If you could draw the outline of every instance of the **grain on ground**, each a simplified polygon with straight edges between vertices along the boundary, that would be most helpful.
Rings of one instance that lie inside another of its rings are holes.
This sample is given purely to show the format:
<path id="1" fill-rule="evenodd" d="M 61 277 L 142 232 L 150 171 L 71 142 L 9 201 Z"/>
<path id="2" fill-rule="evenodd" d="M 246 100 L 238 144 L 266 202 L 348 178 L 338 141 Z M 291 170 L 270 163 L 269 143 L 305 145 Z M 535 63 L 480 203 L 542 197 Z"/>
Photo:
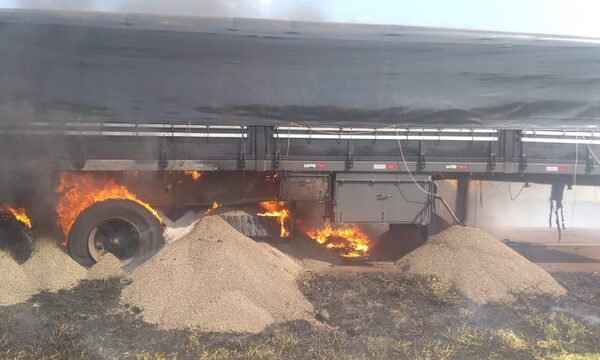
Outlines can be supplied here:
<path id="1" fill-rule="evenodd" d="M 87 273 L 87 278 L 90 280 L 105 280 L 115 278 L 119 278 L 123 277 L 128 274 L 122 269 L 122 265 L 120 260 L 111 253 L 106 252 L 100 256 L 99 261 L 89 269 Z"/>
<path id="2" fill-rule="evenodd" d="M 0 251 L 0 305 L 9 305 L 23 302 L 33 295 L 43 290 L 54 292 L 59 290 L 72 288 L 82 279 L 86 277 L 86 270 L 67 255 L 54 241 L 47 239 L 40 239 L 34 245 L 34 249 L 30 258 L 23 264 L 18 264 L 7 252 Z"/>
<path id="3" fill-rule="evenodd" d="M 13 305 L 27 300 L 31 296 L 37 292 L 36 287 L 31 283 L 30 279 L 23 269 L 21 265 L 16 262 L 9 254 L 3 251 L 0 251 L 0 305 Z"/>
<path id="4" fill-rule="evenodd" d="M 55 241 L 48 239 L 38 239 L 34 245 L 34 249 L 32 255 L 23 265 L 25 271 L 32 279 L 35 283 L 38 289 L 42 289 L 54 292 L 63 289 L 68 289 L 74 287 L 82 279 L 86 277 L 86 269 L 73 260 L 64 250 L 57 245 Z"/>
<path id="5" fill-rule="evenodd" d="M 558 297 L 566 294 L 566 290 L 547 273 L 543 269 L 532 263 L 498 240 L 481 230 L 476 228 L 454 226 L 432 237 L 426 244 L 410 253 L 397 261 L 396 265 L 412 273 L 435 275 L 443 281 L 454 285 L 463 295 L 477 303 L 502 302 L 510 302 L 515 300 L 517 294 L 529 295 L 544 294 Z"/>
<path id="6" fill-rule="evenodd" d="M 238 232 L 219 216 L 207 216 L 202 219 L 190 234 L 176 242 L 169 244 L 154 257 L 130 274 L 131 283 L 123 289 L 121 301 L 141 308 L 144 320 L 157 324 L 162 328 L 180 328 L 193 327 L 204 331 L 233 332 L 259 332 L 272 323 L 311 317 L 313 309 L 296 286 L 296 277 L 302 269 L 295 261 L 274 248 L 266 248 Z"/>

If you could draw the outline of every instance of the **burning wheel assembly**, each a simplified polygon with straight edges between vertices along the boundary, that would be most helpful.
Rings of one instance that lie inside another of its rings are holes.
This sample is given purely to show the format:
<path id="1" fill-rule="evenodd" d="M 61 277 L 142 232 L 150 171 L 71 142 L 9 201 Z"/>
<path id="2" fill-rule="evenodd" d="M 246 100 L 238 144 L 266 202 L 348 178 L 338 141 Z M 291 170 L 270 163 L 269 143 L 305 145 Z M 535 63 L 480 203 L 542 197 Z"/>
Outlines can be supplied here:
<path id="1" fill-rule="evenodd" d="M 164 243 L 160 222 L 146 209 L 135 202 L 127 200 L 107 200 L 95 204 L 84 211 L 76 220 L 68 236 L 68 251 L 72 258 L 82 265 L 89 267 L 96 263 L 102 253 L 110 252 L 122 261 L 126 270 L 132 270 L 159 251 Z"/>
<path id="2" fill-rule="evenodd" d="M 23 214 L 25 212 L 19 213 L 8 207 L 0 207 L 0 249 L 7 249 L 18 263 L 24 263 L 29 257 L 33 250 L 33 240 L 30 229 L 31 223 L 29 219 Z"/>

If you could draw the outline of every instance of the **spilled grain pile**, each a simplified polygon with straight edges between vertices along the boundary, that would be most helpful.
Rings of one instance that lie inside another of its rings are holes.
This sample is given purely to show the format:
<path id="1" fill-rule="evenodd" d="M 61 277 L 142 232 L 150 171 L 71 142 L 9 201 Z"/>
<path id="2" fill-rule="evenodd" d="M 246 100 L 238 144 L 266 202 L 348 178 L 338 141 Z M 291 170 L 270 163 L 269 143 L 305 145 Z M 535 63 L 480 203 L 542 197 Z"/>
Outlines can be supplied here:
<path id="1" fill-rule="evenodd" d="M 190 234 L 178 241 L 167 245 L 162 251 L 133 272 L 130 276 L 131 282 L 122 292 L 122 302 L 142 308 L 142 318 L 163 328 L 176 328 L 195 327 L 205 331 L 234 332 L 259 332 L 270 324 L 295 319 L 311 317 L 312 307 L 297 288 L 295 280 L 301 269 L 296 262 L 274 248 L 265 248 L 238 232 L 218 216 L 209 216 L 202 219 Z"/>
<path id="2" fill-rule="evenodd" d="M 97 263 L 90 268 L 87 273 L 87 279 L 92 280 L 101 280 L 124 277 L 126 273 L 122 268 L 121 261 L 112 254 L 107 252 L 107 253 L 102 254 Z"/>
<path id="3" fill-rule="evenodd" d="M 30 281 L 28 276 L 20 265 L 7 253 L 3 251 L 0 251 L 0 305 L 13 305 L 24 301 L 37 292 L 37 290 Z"/>
<path id="4" fill-rule="evenodd" d="M 86 277 L 86 269 L 68 256 L 54 241 L 46 239 L 40 239 L 35 243 L 32 255 L 23 265 L 25 272 L 29 275 L 36 285 L 38 289 L 48 290 L 54 292 L 63 289 L 68 289 L 74 287 L 82 279 Z"/>
<path id="5" fill-rule="evenodd" d="M 507 302 L 514 301 L 516 294 L 532 295 L 537 294 L 544 294 L 554 296 L 566 295 L 566 290 L 555 281 L 549 274 L 482 230 L 468 227 L 453 226 L 431 238 L 426 244 L 410 253 L 396 262 L 398 266 L 412 273 L 435 275 L 443 281 L 453 285 L 466 297 L 478 303 L 499 302 Z"/>
<path id="6" fill-rule="evenodd" d="M 86 270 L 73 260 L 54 242 L 50 240 L 42 239 L 35 243 L 32 255 L 24 264 L 20 265 L 7 253 L 0 252 L 0 305 L 7 305 L 14 304 L 25 301 L 32 295 L 44 290 L 55 292 L 59 290 L 72 288 L 82 279 L 86 277 Z"/>

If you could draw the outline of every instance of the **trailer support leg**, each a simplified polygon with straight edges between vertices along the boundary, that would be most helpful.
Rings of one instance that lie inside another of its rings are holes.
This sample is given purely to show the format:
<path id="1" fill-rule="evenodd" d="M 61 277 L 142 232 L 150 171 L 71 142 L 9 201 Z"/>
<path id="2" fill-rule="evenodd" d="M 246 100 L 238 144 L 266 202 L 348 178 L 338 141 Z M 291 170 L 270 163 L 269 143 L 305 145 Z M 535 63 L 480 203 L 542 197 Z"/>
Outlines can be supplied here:
<path id="1" fill-rule="evenodd" d="M 457 189 L 455 205 L 456 211 L 456 215 L 462 224 L 466 223 L 468 211 L 468 194 L 469 182 L 470 182 L 468 177 L 459 177 L 457 181 Z"/>

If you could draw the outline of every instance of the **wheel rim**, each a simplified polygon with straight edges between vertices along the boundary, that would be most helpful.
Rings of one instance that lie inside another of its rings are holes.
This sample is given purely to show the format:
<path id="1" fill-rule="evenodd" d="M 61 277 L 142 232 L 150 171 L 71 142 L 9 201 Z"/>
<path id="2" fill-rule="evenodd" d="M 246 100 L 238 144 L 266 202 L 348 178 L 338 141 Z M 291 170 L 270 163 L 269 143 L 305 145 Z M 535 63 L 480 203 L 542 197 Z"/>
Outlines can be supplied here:
<path id="1" fill-rule="evenodd" d="M 141 248 L 142 234 L 140 230 L 131 222 L 126 219 L 120 218 L 113 218 L 105 221 L 92 229 L 88 238 L 88 248 L 91 256 L 97 262 L 102 254 L 106 252 L 110 252 L 116 257 L 125 265 L 129 264 L 136 256 Z"/>

